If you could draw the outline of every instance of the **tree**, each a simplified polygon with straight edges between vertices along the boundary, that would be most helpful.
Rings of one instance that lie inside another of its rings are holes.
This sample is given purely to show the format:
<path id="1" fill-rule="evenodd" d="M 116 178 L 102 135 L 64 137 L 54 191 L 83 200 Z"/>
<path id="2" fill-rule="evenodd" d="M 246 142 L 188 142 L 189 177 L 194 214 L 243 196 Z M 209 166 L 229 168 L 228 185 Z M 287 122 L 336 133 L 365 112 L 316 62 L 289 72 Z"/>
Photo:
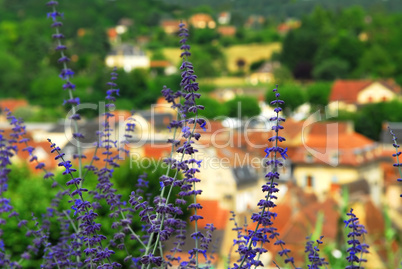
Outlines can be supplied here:
<path id="1" fill-rule="evenodd" d="M 364 50 L 363 43 L 359 40 L 357 35 L 353 35 L 345 30 L 341 30 L 334 38 L 330 40 L 329 44 L 331 53 L 331 57 L 336 57 L 343 60 L 347 62 L 353 71 L 358 65 L 359 60 L 362 55 Z"/>
<path id="2" fill-rule="evenodd" d="M 36 79 L 31 83 L 30 92 L 30 96 L 34 104 L 37 104 L 42 106 L 49 107 L 61 106 L 61 100 L 57 100 L 55 103 L 55 96 L 60 96 L 64 93 L 62 87 L 63 81 L 58 77 L 58 73 L 55 69 L 45 68 L 41 70 L 41 71 Z M 64 100 L 68 98 L 66 93 Z"/>
<path id="3" fill-rule="evenodd" d="M 280 58 L 281 62 L 291 70 L 296 78 L 311 78 L 311 69 L 313 65 L 313 61 L 315 54 L 319 47 L 319 40 L 316 31 L 311 29 L 307 29 L 303 27 L 290 32 L 285 38 L 283 42 L 282 49 L 282 53 Z M 304 72 L 301 72 L 302 67 L 306 67 L 304 68 Z"/>
<path id="4" fill-rule="evenodd" d="M 197 46 L 193 46 L 190 58 L 190 60 L 193 64 L 194 65 L 197 76 L 202 77 L 215 77 L 219 75 L 220 68 L 219 70 L 218 66 L 219 66 L 217 62 L 218 59 L 214 58 L 211 53 L 213 51 L 207 51 L 209 50 L 205 47 Z"/>
<path id="5" fill-rule="evenodd" d="M 274 68 L 273 73 L 275 80 L 276 83 L 281 84 L 289 83 L 289 82 L 293 81 L 293 76 L 291 71 L 285 66 L 282 65 L 277 68 Z"/>
<path id="6" fill-rule="evenodd" d="M 21 82 L 25 80 L 24 79 L 22 69 L 22 64 L 20 60 L 11 54 L 0 50 L 0 70 L 1 92 L 0 90 L 2 96 L 7 95 L 7 93 L 12 93 L 14 97 L 17 95 L 22 94 L 24 84 Z"/>
<path id="7" fill-rule="evenodd" d="M 195 44 L 203 45 L 205 44 L 209 44 L 214 40 L 218 38 L 219 36 L 215 29 L 212 29 L 207 28 L 203 29 L 197 29 L 191 32 L 193 36 L 191 42 Z"/>
<path id="8" fill-rule="evenodd" d="M 402 116 L 400 112 L 402 109 L 402 103 L 398 101 L 393 101 L 389 102 L 385 102 L 370 104 L 366 105 L 359 110 L 356 117 L 354 122 L 356 131 L 374 140 L 379 140 L 383 122 L 389 121 L 394 122 L 398 122 L 402 121 Z"/>
<path id="9" fill-rule="evenodd" d="M 226 104 L 221 103 L 216 100 L 215 99 L 204 96 L 201 97 L 201 98 L 197 100 L 197 105 L 202 105 L 207 109 L 203 110 L 199 110 L 199 114 L 209 119 L 213 119 L 217 117 L 223 116 L 227 116 L 228 114 L 228 108 Z"/>
<path id="10" fill-rule="evenodd" d="M 258 101 L 256 98 L 248 96 L 238 96 L 233 99 L 226 102 L 225 105 L 227 106 L 228 112 L 228 116 L 231 117 L 236 117 L 247 118 L 255 116 L 260 114 L 261 110 L 259 106 Z"/>
<path id="11" fill-rule="evenodd" d="M 348 76 L 349 66 L 348 62 L 342 59 L 336 58 L 329 58 L 321 63 L 321 64 L 315 66 L 313 70 L 313 75 L 314 79 L 319 80 L 326 80 L 331 81 L 340 78 L 345 78 Z"/>
<path id="12" fill-rule="evenodd" d="M 396 67 L 395 60 L 391 58 L 389 52 L 384 49 L 379 45 L 375 44 L 367 50 L 365 52 L 361 58 L 359 65 L 358 72 L 363 75 L 370 75 L 376 77 L 380 77 L 384 78 L 391 77 L 395 74 Z"/>
<path id="13" fill-rule="evenodd" d="M 298 107 L 306 102 L 306 94 L 303 88 L 296 84 L 291 83 L 293 84 L 287 84 L 281 85 L 279 86 L 280 94 L 280 99 L 284 101 L 285 103 L 283 106 L 285 114 L 289 115 Z M 272 100 L 273 98 L 273 94 L 271 88 L 266 92 L 266 100 Z"/>
<path id="14" fill-rule="evenodd" d="M 306 94 L 307 100 L 310 104 L 310 105 L 321 106 L 323 107 L 327 105 L 329 100 L 329 97 L 331 89 L 331 83 L 329 82 L 315 82 L 317 83 L 310 84 L 307 88 Z"/>

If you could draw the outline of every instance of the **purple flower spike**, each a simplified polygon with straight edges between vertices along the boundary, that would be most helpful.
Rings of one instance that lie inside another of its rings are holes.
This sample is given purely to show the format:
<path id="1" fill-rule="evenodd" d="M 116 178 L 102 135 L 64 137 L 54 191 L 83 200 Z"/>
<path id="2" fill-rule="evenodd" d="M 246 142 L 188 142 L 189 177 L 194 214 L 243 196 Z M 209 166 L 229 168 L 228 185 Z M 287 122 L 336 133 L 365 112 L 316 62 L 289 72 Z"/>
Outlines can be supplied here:
<path id="1" fill-rule="evenodd" d="M 248 230 L 248 235 L 242 235 L 243 238 L 234 241 L 238 246 L 238 251 L 241 255 L 240 264 L 234 264 L 234 268 L 249 268 L 252 266 L 263 266 L 262 262 L 258 259 L 257 253 L 264 253 L 266 250 L 257 246 L 265 243 L 269 243 L 269 241 L 275 239 L 274 245 L 279 245 L 283 249 L 279 252 L 279 256 L 283 256 L 285 263 L 291 263 L 295 269 L 294 258 L 289 256 L 290 250 L 284 247 L 285 243 L 279 238 L 279 234 L 273 224 L 276 214 L 271 211 L 276 205 L 273 201 L 278 198 L 276 194 L 279 190 L 277 187 L 278 183 L 274 181 L 279 178 L 278 167 L 282 166 L 283 164 L 278 155 L 284 160 L 288 157 L 287 150 L 289 149 L 278 146 L 280 142 L 287 140 L 283 137 L 279 136 L 279 131 L 285 128 L 279 124 L 286 120 L 278 115 L 280 111 L 283 111 L 279 105 L 284 104 L 284 101 L 278 99 L 280 95 L 277 88 L 273 90 L 276 100 L 272 101 L 270 105 L 276 105 L 274 111 L 277 115 L 269 120 L 275 124 L 271 127 L 275 132 L 274 136 L 268 139 L 268 141 L 273 143 L 274 145 L 265 149 L 266 158 L 271 156 L 272 159 L 265 163 L 273 168 L 265 177 L 268 181 L 262 187 L 262 191 L 266 194 L 265 199 L 260 200 L 258 204 L 260 211 L 252 215 L 252 220 L 257 223 L 255 230 Z"/>
<path id="2" fill-rule="evenodd" d="M 359 220 L 353 212 L 353 209 L 351 208 L 347 215 L 350 219 L 344 220 L 345 228 L 349 228 L 352 230 L 347 234 L 348 240 L 347 242 L 350 247 L 346 251 L 350 254 L 346 258 L 350 265 L 347 266 L 346 269 L 359 269 L 364 268 L 359 265 L 363 262 L 367 262 L 367 260 L 362 258 L 361 257 L 363 253 L 369 253 L 368 248 L 370 247 L 364 243 L 364 234 L 368 234 L 363 224 L 359 224 Z M 363 243 L 358 239 L 363 238 Z"/>
<path id="3" fill-rule="evenodd" d="M 400 147 L 397 142 L 397 138 L 395 134 L 389 126 L 388 125 L 388 129 L 392 137 L 393 142 L 393 146 L 395 149 L 396 153 L 391 156 L 396 157 L 397 162 L 393 164 L 394 167 L 398 167 L 399 174 L 401 178 L 398 178 L 397 180 L 398 182 L 402 182 L 402 171 L 400 167 L 402 167 L 402 165 L 400 162 L 399 158 L 402 153 L 399 149 Z M 399 196 L 402 197 L 402 194 Z"/>

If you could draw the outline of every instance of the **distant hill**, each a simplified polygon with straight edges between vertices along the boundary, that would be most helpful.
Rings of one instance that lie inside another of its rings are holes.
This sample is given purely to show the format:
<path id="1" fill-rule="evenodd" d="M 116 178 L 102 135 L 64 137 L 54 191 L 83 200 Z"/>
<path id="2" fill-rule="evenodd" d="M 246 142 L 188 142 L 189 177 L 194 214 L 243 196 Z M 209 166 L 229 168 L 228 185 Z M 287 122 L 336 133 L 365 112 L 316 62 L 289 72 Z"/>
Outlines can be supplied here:
<path id="1" fill-rule="evenodd" d="M 300 17 L 311 12 L 315 6 L 320 5 L 325 8 L 334 10 L 352 6 L 355 5 L 359 5 L 369 10 L 372 9 L 383 9 L 390 12 L 402 12 L 402 0 L 246 0 L 201 0 L 161 0 L 167 3 L 189 8 L 203 6 L 211 6 L 214 10 L 223 11 L 227 10 L 234 11 L 241 14 L 243 16 L 247 16 L 253 14 L 257 14 L 266 16 L 285 17 Z"/>

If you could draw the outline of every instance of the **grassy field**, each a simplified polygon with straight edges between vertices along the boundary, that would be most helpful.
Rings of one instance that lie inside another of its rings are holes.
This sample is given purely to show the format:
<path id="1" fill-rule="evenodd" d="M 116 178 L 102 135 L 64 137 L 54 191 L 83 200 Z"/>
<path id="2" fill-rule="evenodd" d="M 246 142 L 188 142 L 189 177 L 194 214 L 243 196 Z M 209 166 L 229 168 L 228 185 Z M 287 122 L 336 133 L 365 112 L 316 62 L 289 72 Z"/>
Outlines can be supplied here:
<path id="1" fill-rule="evenodd" d="M 228 70 L 231 72 L 239 71 L 236 64 L 237 60 L 242 59 L 246 62 L 245 70 L 248 70 L 250 64 L 256 61 L 263 59 L 269 59 L 273 52 L 279 52 L 281 48 L 279 41 L 274 43 L 262 44 L 251 44 L 239 45 L 231 46 L 223 50 L 226 57 Z M 177 66 L 181 60 L 179 56 L 180 56 L 180 50 L 176 48 L 164 48 L 163 52 L 167 59 Z"/>

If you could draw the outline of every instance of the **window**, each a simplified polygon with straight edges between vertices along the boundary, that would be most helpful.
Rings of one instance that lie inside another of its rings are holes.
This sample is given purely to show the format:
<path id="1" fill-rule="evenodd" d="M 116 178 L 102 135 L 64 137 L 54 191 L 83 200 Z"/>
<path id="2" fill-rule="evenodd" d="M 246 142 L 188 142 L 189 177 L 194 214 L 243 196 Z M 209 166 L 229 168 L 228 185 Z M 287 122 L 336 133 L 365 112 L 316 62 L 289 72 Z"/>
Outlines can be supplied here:
<path id="1" fill-rule="evenodd" d="M 312 154 L 308 153 L 306 153 L 305 159 L 307 163 L 312 163 L 313 162 L 313 158 Z"/>
<path id="2" fill-rule="evenodd" d="M 309 188 L 313 187 L 314 183 L 314 179 L 312 175 L 307 175 L 306 178 L 305 186 L 307 187 L 311 187 Z"/>
<path id="3" fill-rule="evenodd" d="M 335 165 L 337 165 L 339 162 L 339 154 L 336 152 L 335 152 L 331 154 L 330 157 L 330 164 Z"/>

